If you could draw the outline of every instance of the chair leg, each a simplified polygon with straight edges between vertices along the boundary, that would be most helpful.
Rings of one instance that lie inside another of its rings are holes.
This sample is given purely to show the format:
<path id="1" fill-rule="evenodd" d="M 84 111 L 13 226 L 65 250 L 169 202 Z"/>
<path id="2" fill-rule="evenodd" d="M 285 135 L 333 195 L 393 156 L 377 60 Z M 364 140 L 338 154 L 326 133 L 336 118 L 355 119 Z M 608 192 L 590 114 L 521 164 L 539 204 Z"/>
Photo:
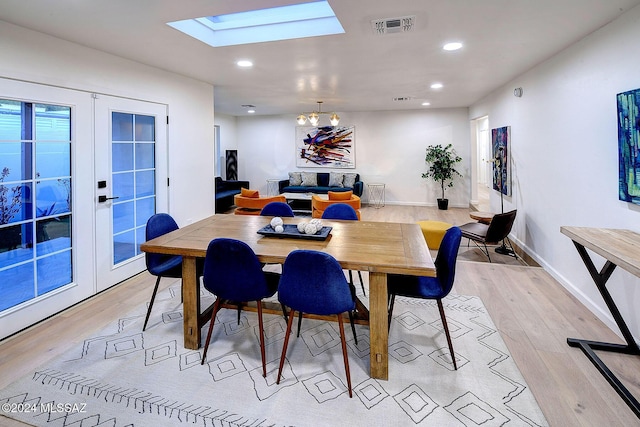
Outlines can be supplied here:
<path id="1" fill-rule="evenodd" d="M 350 374 L 346 344 L 344 328 L 342 317 L 342 313 L 337 315 L 339 325 L 341 340 L 343 356 L 346 374 L 347 380 L 348 385 L 349 397 L 352 398 L 352 390 Z"/>
<path id="2" fill-rule="evenodd" d="M 159 285 L 162 276 L 158 276 L 155 285 L 149 305 L 146 315 L 143 327 L 143 331 L 145 331 L 150 315 L 152 308 L 156 295 Z"/>
<path id="3" fill-rule="evenodd" d="M 489 262 L 492 262 L 490 258 L 489 252 L 487 247 L 486 242 L 481 242 L 483 245 L 484 246 L 480 246 L 474 239 L 474 243 L 487 257 Z M 471 240 L 470 238 L 468 243 L 472 241 Z"/>
<path id="4" fill-rule="evenodd" d="M 237 309 L 237 323 L 239 326 L 240 322 L 242 307 L 242 302 L 238 302 Z"/>
<path id="5" fill-rule="evenodd" d="M 263 371 L 263 377 L 267 378 L 266 377 L 266 359 L 265 350 L 264 333 L 264 329 L 262 311 L 262 301 L 258 299 L 257 304 L 257 308 L 259 320 L 260 347 L 261 351 L 261 356 Z"/>
<path id="6" fill-rule="evenodd" d="M 486 243 L 482 243 L 484 244 L 485 255 L 486 254 L 490 263 L 492 262 L 490 258 L 489 252 L 487 247 Z"/>
<path id="7" fill-rule="evenodd" d="M 299 312 L 298 320 L 297 333 L 297 337 L 301 336 L 300 335 L 301 326 L 302 322 L 303 314 L 302 312 Z"/>
<path id="8" fill-rule="evenodd" d="M 363 295 L 366 296 L 366 294 L 364 284 L 362 277 L 361 272 L 360 270 L 357 270 L 361 286 L 363 291 Z"/>
<path id="9" fill-rule="evenodd" d="M 457 370 L 457 365 L 455 356 L 450 335 L 449 330 L 444 311 L 443 305 L 441 299 L 438 299 L 437 302 L 442 322 L 444 327 L 450 353 L 452 359 L 453 365 L 455 370 Z"/>
<path id="10" fill-rule="evenodd" d="M 364 296 L 366 296 L 366 293 L 362 277 L 361 273 L 359 270 L 357 271 L 359 278 L 360 282 Z M 352 287 L 354 286 L 354 284 L 352 270 L 348 270 L 349 274 L 349 282 Z"/>
<path id="11" fill-rule="evenodd" d="M 217 297 L 213 307 L 211 319 L 209 328 L 206 340 L 202 358 L 201 365 L 203 365 L 205 360 L 213 329 L 217 312 L 221 309 L 221 298 Z"/>
<path id="12" fill-rule="evenodd" d="M 357 336 L 355 328 L 354 317 L 354 311 L 350 311 L 348 312 L 351 326 L 352 332 L 354 337 L 354 341 L 357 346 L 358 343 Z"/>
<path id="13" fill-rule="evenodd" d="M 388 318 L 388 330 L 390 330 L 390 326 L 391 322 L 395 299 L 395 294 L 393 293 L 392 292 L 389 296 Z"/>
<path id="14" fill-rule="evenodd" d="M 284 343 L 279 366 L 278 374 L 276 384 L 279 384 L 284 363 L 290 335 L 292 327 L 293 320 L 295 316 L 295 312 L 292 308 L 289 313 L 289 319 L 287 325 L 287 329 L 285 335 Z"/>

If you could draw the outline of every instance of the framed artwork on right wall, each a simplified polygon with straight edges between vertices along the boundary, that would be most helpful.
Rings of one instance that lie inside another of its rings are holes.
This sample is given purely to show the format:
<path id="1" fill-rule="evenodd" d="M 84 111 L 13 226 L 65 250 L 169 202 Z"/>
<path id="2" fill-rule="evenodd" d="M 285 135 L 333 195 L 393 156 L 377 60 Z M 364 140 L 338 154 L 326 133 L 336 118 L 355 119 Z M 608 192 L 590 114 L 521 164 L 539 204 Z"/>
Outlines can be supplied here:
<path id="1" fill-rule="evenodd" d="M 640 89 L 635 89 L 617 95 L 618 129 L 619 178 L 619 199 L 628 202 L 640 205 L 640 117 L 639 113 L 640 105 Z"/>
<path id="2" fill-rule="evenodd" d="M 507 126 L 491 130 L 491 141 L 493 161 L 493 189 L 500 192 L 506 196 L 511 196 L 511 174 L 509 158 L 511 126 Z"/>

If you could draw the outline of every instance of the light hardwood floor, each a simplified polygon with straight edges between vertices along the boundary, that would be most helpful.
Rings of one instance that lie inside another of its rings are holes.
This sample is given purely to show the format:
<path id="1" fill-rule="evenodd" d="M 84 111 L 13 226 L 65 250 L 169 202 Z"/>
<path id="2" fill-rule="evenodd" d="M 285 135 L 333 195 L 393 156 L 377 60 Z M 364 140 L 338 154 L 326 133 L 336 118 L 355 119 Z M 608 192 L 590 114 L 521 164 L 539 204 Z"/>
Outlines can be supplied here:
<path id="1" fill-rule="evenodd" d="M 454 293 L 480 296 L 551 426 L 640 426 L 640 421 L 619 397 L 580 350 L 569 347 L 566 343 L 567 336 L 622 343 L 621 339 L 601 322 L 541 268 L 523 265 L 519 260 L 492 253 L 493 264 L 488 263 L 480 251 L 472 246 L 467 249 L 464 240 L 460 250 Z M 122 316 L 138 305 L 148 301 L 155 279 L 145 272 L 112 288 L 93 298 L 0 343 L 0 389 L 39 366 L 56 357 L 101 328 L 112 319 Z M 363 207 L 362 220 L 410 222 L 426 219 L 440 220 L 458 225 L 470 221 L 468 209 L 451 209 L 443 211 L 428 207 L 394 206 L 388 205 L 380 209 Z M 635 396 L 640 397 L 640 358 L 635 356 L 600 354 L 608 365 L 627 386 Z M 0 426 L 18 426 L 22 424 L 0 417 Z M 167 287 L 172 281 L 165 278 L 161 286 Z"/>

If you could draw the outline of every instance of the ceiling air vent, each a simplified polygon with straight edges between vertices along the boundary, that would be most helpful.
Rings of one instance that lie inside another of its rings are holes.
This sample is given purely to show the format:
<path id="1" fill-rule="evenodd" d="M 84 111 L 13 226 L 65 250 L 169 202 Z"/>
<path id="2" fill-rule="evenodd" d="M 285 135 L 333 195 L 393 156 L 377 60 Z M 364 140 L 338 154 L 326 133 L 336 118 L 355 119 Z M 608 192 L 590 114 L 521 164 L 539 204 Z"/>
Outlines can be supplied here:
<path id="1" fill-rule="evenodd" d="M 402 17 L 385 19 L 372 20 L 371 22 L 374 33 L 382 35 L 392 33 L 398 33 L 412 31 L 414 27 L 415 23 L 415 16 L 406 16 Z"/>

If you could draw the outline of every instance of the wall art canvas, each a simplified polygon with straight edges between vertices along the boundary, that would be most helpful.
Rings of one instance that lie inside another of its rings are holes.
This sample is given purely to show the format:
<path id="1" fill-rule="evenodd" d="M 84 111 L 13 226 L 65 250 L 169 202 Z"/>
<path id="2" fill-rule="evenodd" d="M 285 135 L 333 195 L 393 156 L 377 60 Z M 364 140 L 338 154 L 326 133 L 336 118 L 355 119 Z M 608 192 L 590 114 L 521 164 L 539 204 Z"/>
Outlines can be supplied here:
<path id="1" fill-rule="evenodd" d="M 355 126 L 325 126 L 323 127 L 296 127 L 296 167 L 302 167 L 352 168 L 355 168 Z"/>
<path id="2" fill-rule="evenodd" d="M 238 167 L 237 150 L 226 150 L 226 180 L 238 180 Z"/>
<path id="3" fill-rule="evenodd" d="M 497 191 L 501 191 L 503 195 L 511 196 L 511 174 L 509 158 L 510 142 L 510 126 L 492 129 L 492 145 L 493 171 L 493 189 Z"/>
<path id="4" fill-rule="evenodd" d="M 640 105 L 640 89 L 617 94 L 618 127 L 619 180 L 619 199 L 628 202 L 640 205 L 640 117 L 639 113 Z"/>

